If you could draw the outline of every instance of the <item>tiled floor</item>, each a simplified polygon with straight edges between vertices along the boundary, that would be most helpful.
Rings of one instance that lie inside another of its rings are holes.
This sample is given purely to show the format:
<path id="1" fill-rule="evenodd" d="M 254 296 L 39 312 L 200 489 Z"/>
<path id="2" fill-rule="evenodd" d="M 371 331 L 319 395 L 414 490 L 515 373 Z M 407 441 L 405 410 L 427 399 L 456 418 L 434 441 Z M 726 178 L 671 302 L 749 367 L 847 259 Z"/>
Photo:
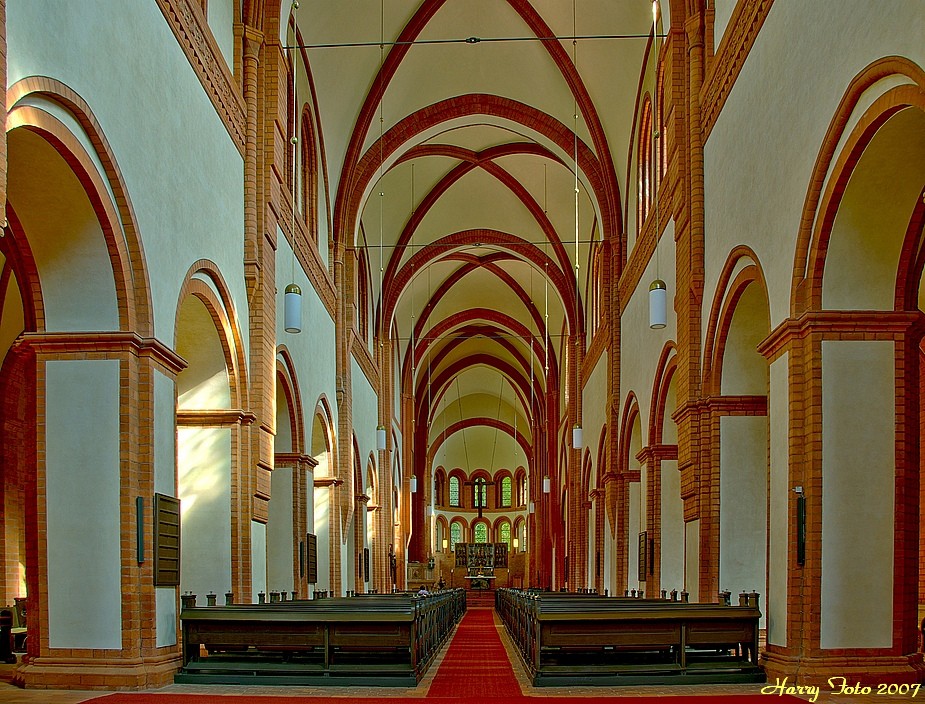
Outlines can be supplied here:
<path id="1" fill-rule="evenodd" d="M 760 693 L 764 685 L 687 685 L 635 687 L 553 687 L 535 688 L 530 684 L 517 652 L 500 621 L 496 619 L 496 624 L 522 690 L 528 695 L 537 697 L 562 696 L 590 697 L 607 696 L 650 696 L 659 698 L 683 695 L 711 695 Z M 338 687 L 335 692 L 331 688 L 296 687 L 258 687 L 223 685 L 171 685 L 158 691 L 164 693 L 204 693 L 227 695 L 342 696 L 361 696 L 385 699 L 392 697 L 422 697 L 426 695 L 451 640 L 448 641 L 418 686 L 412 689 L 398 688 Z M 104 693 L 67 690 L 24 690 L 0 681 L 0 702 L 7 704 L 78 704 Z M 816 699 L 806 694 L 800 698 L 822 704 L 896 704 L 914 699 L 911 695 L 842 695 L 821 690 Z M 767 702 L 771 704 L 775 701 L 774 693 L 769 691 Z M 918 697 L 925 701 L 925 685 Z M 12 666 L 0 666 L 1 671 Z"/>

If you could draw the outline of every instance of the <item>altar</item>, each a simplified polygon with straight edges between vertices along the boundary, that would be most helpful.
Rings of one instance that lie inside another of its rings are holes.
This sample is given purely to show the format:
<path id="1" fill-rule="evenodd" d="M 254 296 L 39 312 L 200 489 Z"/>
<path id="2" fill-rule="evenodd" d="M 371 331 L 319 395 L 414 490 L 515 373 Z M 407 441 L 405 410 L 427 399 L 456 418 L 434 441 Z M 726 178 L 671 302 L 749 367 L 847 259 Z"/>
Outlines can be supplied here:
<path id="1" fill-rule="evenodd" d="M 456 555 L 456 566 L 467 569 L 463 578 L 466 582 L 466 587 L 473 590 L 490 590 L 494 589 L 496 577 L 495 568 L 507 568 L 507 543 L 457 543 L 455 551 Z"/>

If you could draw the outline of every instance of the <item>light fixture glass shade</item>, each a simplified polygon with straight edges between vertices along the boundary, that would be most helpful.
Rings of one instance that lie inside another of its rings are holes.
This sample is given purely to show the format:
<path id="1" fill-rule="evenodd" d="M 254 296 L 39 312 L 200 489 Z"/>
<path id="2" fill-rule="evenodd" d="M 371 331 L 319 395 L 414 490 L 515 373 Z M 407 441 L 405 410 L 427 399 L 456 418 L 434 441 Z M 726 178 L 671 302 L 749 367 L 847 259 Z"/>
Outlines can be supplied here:
<path id="1" fill-rule="evenodd" d="M 583 437 L 582 430 L 581 426 L 576 424 L 573 428 L 572 433 L 572 444 L 573 448 L 577 449 L 581 449 L 583 446 Z"/>
<path id="2" fill-rule="evenodd" d="M 535 502 L 531 501 L 529 503 L 528 510 L 529 514 L 535 514 Z"/>
<path id="3" fill-rule="evenodd" d="M 442 538 L 442 547 L 443 551 L 446 551 L 448 547 L 448 539 L 444 538 L 443 540 Z"/>
<path id="4" fill-rule="evenodd" d="M 417 479 L 416 475 L 412 475 L 410 479 L 410 492 L 412 493 L 416 493 L 417 491 Z"/>
<path id="5" fill-rule="evenodd" d="M 426 506 L 425 511 L 425 515 L 428 517 L 432 517 L 434 514 L 434 510 L 433 506 Z"/>
<path id="6" fill-rule="evenodd" d="M 294 283 L 289 285 L 285 288 L 284 305 L 284 326 L 287 333 L 301 333 L 302 304 L 302 293 L 300 287 Z"/>
<path id="7" fill-rule="evenodd" d="M 549 494 L 551 489 L 551 482 L 549 477 L 545 476 L 543 479 L 543 494 Z"/>
<path id="8" fill-rule="evenodd" d="M 519 548 L 519 539 L 515 537 L 512 542 L 513 542 L 513 549 L 516 550 Z"/>
<path id="9" fill-rule="evenodd" d="M 387 446 L 386 440 L 387 442 L 386 428 L 381 425 L 377 427 L 377 450 L 385 450 Z"/>
<path id="10" fill-rule="evenodd" d="M 651 329 L 661 329 L 666 327 L 667 323 L 667 288 L 665 282 L 660 279 L 656 279 L 651 283 L 649 291 L 649 325 Z"/>

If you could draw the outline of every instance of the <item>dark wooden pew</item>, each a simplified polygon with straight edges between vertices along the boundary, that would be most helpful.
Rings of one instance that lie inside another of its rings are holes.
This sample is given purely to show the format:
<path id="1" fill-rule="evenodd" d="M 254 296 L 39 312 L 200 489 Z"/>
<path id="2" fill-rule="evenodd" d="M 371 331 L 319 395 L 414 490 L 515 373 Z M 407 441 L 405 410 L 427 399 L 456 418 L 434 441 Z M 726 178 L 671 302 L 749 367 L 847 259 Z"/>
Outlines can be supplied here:
<path id="1" fill-rule="evenodd" d="M 711 604 L 693 604 L 669 600 L 554 593 L 528 594 L 512 590 L 499 590 L 496 599 L 498 611 L 521 654 L 535 686 L 685 683 L 760 682 L 766 678 L 758 663 L 758 626 L 760 615 L 756 595 L 754 603 L 738 606 Z"/>
<path id="2" fill-rule="evenodd" d="M 184 608 L 181 612 L 183 644 L 183 665 L 175 677 L 176 682 L 290 685 L 366 685 L 413 686 L 420 680 L 441 645 L 465 610 L 465 591 L 455 590 L 422 597 L 401 594 L 240 605 Z"/>

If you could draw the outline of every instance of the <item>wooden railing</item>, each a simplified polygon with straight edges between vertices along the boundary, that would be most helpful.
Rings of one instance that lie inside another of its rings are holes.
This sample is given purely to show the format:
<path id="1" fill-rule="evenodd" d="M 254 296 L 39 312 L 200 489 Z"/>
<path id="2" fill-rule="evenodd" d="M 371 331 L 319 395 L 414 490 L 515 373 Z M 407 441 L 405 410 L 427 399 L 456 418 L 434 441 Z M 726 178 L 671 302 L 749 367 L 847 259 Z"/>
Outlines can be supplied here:
<path id="1" fill-rule="evenodd" d="M 405 594 L 361 595 L 350 597 L 251 605 L 191 607 L 182 609 L 183 665 L 175 678 L 176 682 L 328 685 L 333 684 L 412 686 L 423 676 L 441 645 L 465 611 L 465 590 L 457 589 L 424 596 Z"/>
<path id="2" fill-rule="evenodd" d="M 757 595 L 745 595 L 741 605 L 695 604 L 670 600 L 544 592 L 530 593 L 509 589 L 496 591 L 496 607 L 536 686 L 550 685 L 679 683 L 704 682 L 764 682 L 764 673 L 758 665 L 758 634 L 760 614 Z"/>

